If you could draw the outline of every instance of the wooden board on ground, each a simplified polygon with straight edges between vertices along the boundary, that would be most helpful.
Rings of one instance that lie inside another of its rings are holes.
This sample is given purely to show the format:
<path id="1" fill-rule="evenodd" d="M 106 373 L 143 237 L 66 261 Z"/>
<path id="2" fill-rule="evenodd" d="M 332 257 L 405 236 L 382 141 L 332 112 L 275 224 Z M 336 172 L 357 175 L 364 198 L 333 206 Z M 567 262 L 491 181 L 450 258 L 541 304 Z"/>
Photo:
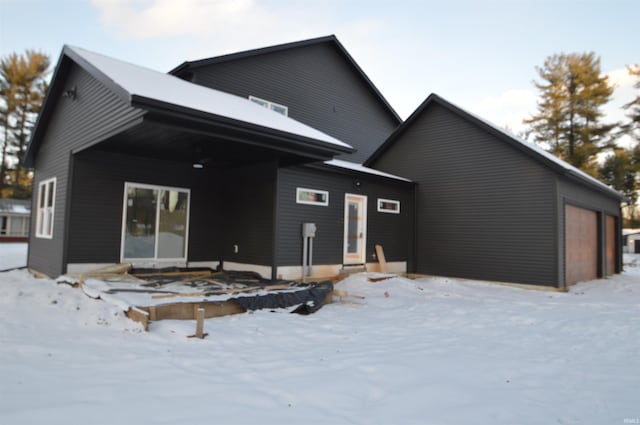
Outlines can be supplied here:
<path id="1" fill-rule="evenodd" d="M 204 308 L 205 318 L 220 317 L 233 314 L 246 313 L 246 309 L 234 301 L 230 300 L 221 303 L 217 302 L 180 303 L 165 304 L 149 307 L 138 307 L 139 309 L 150 313 L 152 320 L 191 320 L 195 319 L 194 309 L 200 308 Z M 152 308 L 154 313 L 151 314 Z"/>
<path id="2" fill-rule="evenodd" d="M 333 296 L 336 296 L 342 298 L 350 298 L 361 299 L 365 299 L 365 297 L 363 296 L 353 294 L 346 292 L 348 291 L 338 290 L 334 289 L 332 293 Z"/>
<path id="3" fill-rule="evenodd" d="M 371 282 L 378 282 L 390 279 L 398 276 L 396 275 L 387 275 L 389 276 L 376 277 L 372 277 L 368 278 L 368 281 Z"/>
<path id="4" fill-rule="evenodd" d="M 149 317 L 149 312 L 139 309 L 135 307 L 131 307 L 125 314 L 128 318 L 134 321 L 138 322 L 142 324 L 145 331 L 148 331 Z"/>
<path id="5" fill-rule="evenodd" d="M 231 294 L 243 292 L 265 290 L 269 291 L 270 290 L 289 289 L 293 287 L 288 284 L 276 284 L 272 285 L 268 285 L 263 287 L 257 287 L 253 286 L 241 288 L 217 289 L 213 289 L 206 291 L 201 291 L 189 293 L 179 293 L 163 294 L 153 295 L 151 299 L 159 299 L 183 297 L 194 297 L 210 295 L 216 295 Z"/>

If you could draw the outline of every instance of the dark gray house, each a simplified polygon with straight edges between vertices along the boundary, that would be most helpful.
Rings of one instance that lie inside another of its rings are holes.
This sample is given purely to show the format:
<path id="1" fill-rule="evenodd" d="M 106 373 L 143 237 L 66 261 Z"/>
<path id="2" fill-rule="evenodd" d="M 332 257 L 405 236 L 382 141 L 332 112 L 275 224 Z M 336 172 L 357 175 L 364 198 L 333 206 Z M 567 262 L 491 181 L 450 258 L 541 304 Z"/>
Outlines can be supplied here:
<path id="1" fill-rule="evenodd" d="M 301 122 L 348 143 L 355 148 L 355 152 L 340 154 L 337 158 L 361 164 L 380 146 L 402 121 L 386 100 L 334 35 L 184 63 L 169 72 L 193 83 L 251 99 L 274 108 Z"/>
<path id="2" fill-rule="evenodd" d="M 412 247 L 404 235 L 413 233 L 413 184 L 405 179 L 332 158 L 355 150 L 349 144 L 251 99 L 223 92 L 67 45 L 62 51 L 27 154 L 27 162 L 35 168 L 34 218 L 28 260 L 29 267 L 53 276 L 125 261 L 140 266 L 205 266 L 255 270 L 267 277 L 299 278 L 302 271 L 302 223 L 316 223 L 317 229 L 313 243 L 314 275 L 331 275 L 345 266 L 372 263 L 375 243 L 383 245 L 391 267 L 405 271 Z M 400 121 L 375 89 L 364 84 L 365 102 L 381 103 L 388 134 Z M 357 121 L 343 115 L 337 105 L 326 119 L 347 120 L 338 127 L 345 135 L 347 123 Z M 322 99 L 324 91 L 335 102 L 336 95 L 321 87 L 308 87 L 308 97 Z M 380 133 L 375 141 L 378 145 L 389 135 Z M 297 108 L 289 101 L 292 116 Z M 351 72 L 361 72 L 351 64 Z"/>
<path id="3" fill-rule="evenodd" d="M 391 173 L 399 173 L 416 182 L 415 271 L 420 273 L 560 287 L 621 272 L 621 219 L 620 204 L 624 197 L 604 184 L 542 150 L 507 133 L 434 94 L 429 97 L 364 164 Z"/>
<path id="4" fill-rule="evenodd" d="M 73 47 L 64 46 L 29 146 L 27 161 L 35 170 L 33 209 L 28 265 L 51 276 L 122 262 L 146 267 L 195 266 L 256 271 L 268 278 L 301 278 L 306 223 L 313 223 L 313 276 L 330 276 L 351 265 L 376 270 L 375 244 L 383 245 L 389 270 L 564 287 L 570 283 L 616 272 L 621 269 L 619 194 L 596 180 L 433 95 L 404 123 L 336 38 L 331 36 L 186 63 L 165 74 Z"/>

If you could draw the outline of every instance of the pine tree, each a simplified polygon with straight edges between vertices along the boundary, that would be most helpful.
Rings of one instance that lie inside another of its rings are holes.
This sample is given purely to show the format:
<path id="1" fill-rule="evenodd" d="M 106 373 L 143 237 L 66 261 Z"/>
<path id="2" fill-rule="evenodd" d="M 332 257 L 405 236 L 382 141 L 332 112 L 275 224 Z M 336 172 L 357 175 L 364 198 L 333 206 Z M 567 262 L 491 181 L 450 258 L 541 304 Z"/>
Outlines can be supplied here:
<path id="1" fill-rule="evenodd" d="M 4 101 L 2 124 L 4 128 L 2 176 L 2 184 L 6 184 L 9 158 L 14 165 L 12 180 L 12 196 L 17 197 L 30 197 L 30 182 L 24 178 L 30 174 L 24 167 L 24 160 L 31 131 L 47 89 L 46 78 L 50 63 L 48 56 L 39 52 L 27 50 L 23 56 L 13 53 L 0 60 L 0 95 Z"/>
<path id="2" fill-rule="evenodd" d="M 600 176 L 601 180 L 615 189 L 623 193 L 629 200 L 627 204 L 629 208 L 629 218 L 632 222 L 635 218 L 633 214 L 638 197 L 638 190 L 640 187 L 637 180 L 637 175 L 640 170 L 640 149 L 636 148 L 618 148 L 611 154 L 606 157 L 600 168 Z"/>
<path id="3" fill-rule="evenodd" d="M 528 134 L 533 136 L 533 140 L 546 146 L 550 152 L 573 165 L 593 175 L 597 174 L 596 156 L 603 148 L 612 147 L 610 135 L 615 125 L 602 123 L 603 114 L 600 108 L 609 101 L 614 89 L 606 76 L 601 75 L 600 60 L 592 52 L 580 54 L 557 54 L 547 58 L 543 66 L 536 69 L 541 81 L 533 81 L 540 94 L 536 113 L 523 122 L 529 125 Z"/>
<path id="4" fill-rule="evenodd" d="M 622 107 L 628 111 L 627 117 L 631 120 L 623 126 L 624 130 L 637 140 L 640 141 L 640 94 L 635 97 L 636 98 Z M 640 65 L 637 64 L 632 66 L 626 67 L 630 75 L 636 77 L 636 81 L 633 88 L 640 89 Z"/>
<path id="5" fill-rule="evenodd" d="M 9 147 L 11 144 L 12 131 L 11 133 L 11 118 L 15 110 L 15 99 L 14 88 L 9 86 L 4 79 L 0 79 L 0 98 L 3 102 L 0 106 L 0 126 L 2 126 L 2 143 L 0 169 L 0 197 L 3 197 L 4 192 L 2 192 L 3 188 L 8 184 L 6 180 L 8 172 L 9 166 L 8 162 L 9 158 Z"/>

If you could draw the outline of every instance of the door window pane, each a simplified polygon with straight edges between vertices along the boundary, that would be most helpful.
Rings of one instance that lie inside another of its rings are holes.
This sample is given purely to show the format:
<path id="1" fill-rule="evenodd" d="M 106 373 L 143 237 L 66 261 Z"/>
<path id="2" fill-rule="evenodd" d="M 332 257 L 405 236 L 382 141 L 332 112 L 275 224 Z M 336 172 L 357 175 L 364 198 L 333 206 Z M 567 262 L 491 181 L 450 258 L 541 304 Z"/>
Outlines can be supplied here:
<path id="1" fill-rule="evenodd" d="M 158 258 L 184 258 L 186 241 L 188 193 L 174 190 L 160 190 L 159 195 L 160 202 L 159 209 L 158 255 Z"/>
<path id="2" fill-rule="evenodd" d="M 129 187 L 127 191 L 124 258 L 154 258 L 155 252 L 156 210 L 157 190 L 152 189 Z"/>
<path id="3" fill-rule="evenodd" d="M 349 202 L 348 207 L 348 227 L 347 236 L 348 240 L 347 253 L 358 253 L 358 240 L 359 242 L 358 233 L 359 224 L 358 219 L 358 204 L 356 203 Z"/>

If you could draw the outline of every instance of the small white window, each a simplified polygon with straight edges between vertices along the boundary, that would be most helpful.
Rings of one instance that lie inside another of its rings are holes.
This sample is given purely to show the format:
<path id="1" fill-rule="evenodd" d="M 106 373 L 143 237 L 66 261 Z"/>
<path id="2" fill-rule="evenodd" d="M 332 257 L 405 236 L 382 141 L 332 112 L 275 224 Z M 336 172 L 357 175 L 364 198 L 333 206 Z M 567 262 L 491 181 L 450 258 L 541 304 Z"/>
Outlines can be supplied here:
<path id="1" fill-rule="evenodd" d="M 285 116 L 288 116 L 288 107 L 283 105 L 272 102 L 253 96 L 249 96 L 249 100 L 260 105 L 264 107 L 272 110 Z"/>
<path id="2" fill-rule="evenodd" d="M 301 188 L 297 188 L 296 193 L 296 202 L 300 204 L 316 205 L 321 206 L 328 206 L 329 200 L 329 195 L 328 191 L 317 190 L 313 189 Z"/>
<path id="3" fill-rule="evenodd" d="M 53 234 L 53 228 L 55 204 L 55 195 L 56 177 L 48 179 L 39 183 L 38 188 L 37 222 L 36 229 L 36 236 L 42 238 L 47 238 L 51 239 Z"/>
<path id="4" fill-rule="evenodd" d="M 400 202 L 396 200 L 392 200 L 388 199 L 378 198 L 377 207 L 378 212 L 389 213 L 400 214 Z"/>

